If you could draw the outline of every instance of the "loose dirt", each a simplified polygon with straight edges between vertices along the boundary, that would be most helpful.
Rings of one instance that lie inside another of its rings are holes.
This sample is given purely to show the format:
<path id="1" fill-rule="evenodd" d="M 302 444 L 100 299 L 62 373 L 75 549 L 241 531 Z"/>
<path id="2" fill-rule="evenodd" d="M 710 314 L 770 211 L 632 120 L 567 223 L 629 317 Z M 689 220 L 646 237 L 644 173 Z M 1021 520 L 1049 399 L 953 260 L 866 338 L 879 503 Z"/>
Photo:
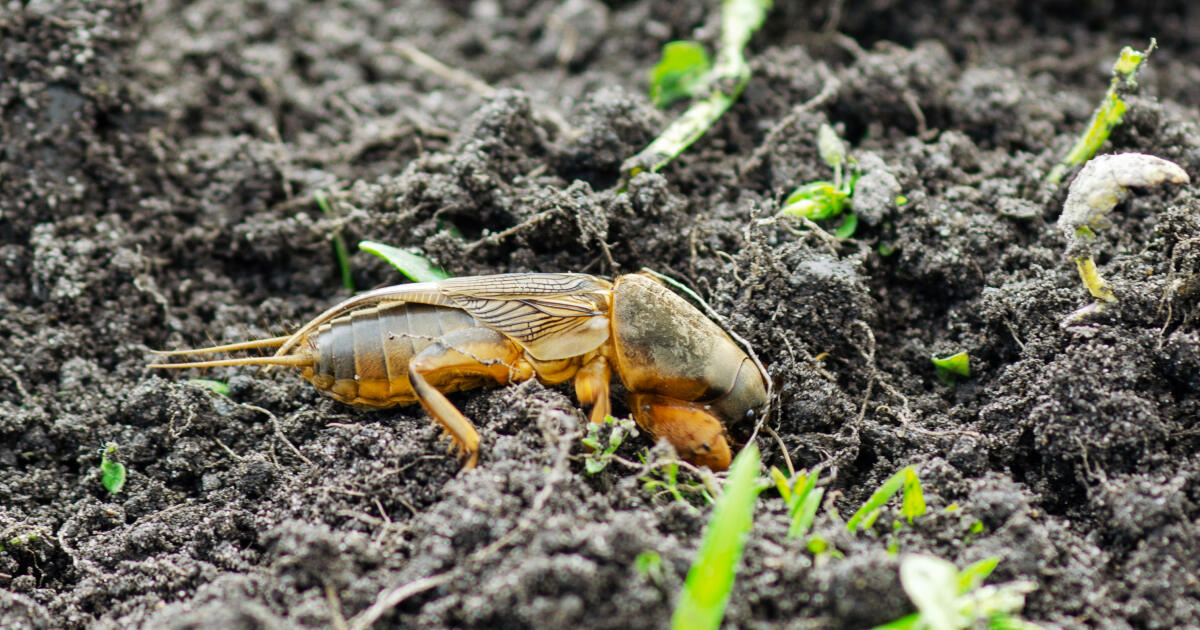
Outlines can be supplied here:
<path id="1" fill-rule="evenodd" d="M 655 111 L 643 79 L 665 41 L 690 37 L 713 45 L 719 30 L 715 3 L 483 0 L 477 2 L 41 0 L 0 7 L 0 627 L 321 628 L 364 627 L 479 628 L 660 628 L 666 624 L 710 511 L 695 473 L 680 471 L 677 501 L 641 463 L 584 472 L 584 418 L 569 389 L 529 384 L 453 395 L 483 436 L 480 467 L 463 473 L 419 407 L 364 413 L 327 400 L 287 370 L 211 369 L 203 376 L 228 381 L 228 397 L 146 367 L 151 351 L 283 334 L 346 296 L 330 241 L 336 235 L 417 248 L 454 275 L 567 270 L 614 276 L 648 266 L 686 281 L 756 347 L 777 385 L 774 429 L 796 468 L 820 468 L 830 491 L 814 530 L 839 552 L 816 557 L 787 533 L 787 510 L 773 492 L 763 494 L 725 620 L 729 628 L 865 628 L 912 612 L 888 544 L 964 564 L 998 555 L 993 581 L 1033 580 L 1023 617 L 1062 628 L 1200 628 L 1200 282 L 1200 201 L 1189 187 L 1146 190 L 1120 206 L 1100 238 L 1098 264 L 1121 301 L 1109 311 L 1071 323 L 1067 317 L 1090 301 L 1054 227 L 1069 182 L 1049 190 L 1041 179 L 1086 124 L 1120 48 L 1160 38 L 1126 118 L 1103 150 L 1151 152 L 1200 177 L 1198 13 L 1184 2 L 779 3 L 747 52 L 755 75 L 742 97 L 706 136 L 660 174 L 640 174 L 618 193 L 620 162 L 640 149 L 684 106 Z M 836 126 L 864 172 L 854 204 L 861 223 L 852 240 L 837 241 L 775 212 L 794 186 L 831 175 L 814 146 L 822 122 Z M 849 534 L 843 522 L 885 478 L 909 464 L 921 475 L 930 512 L 893 533 L 894 506 L 867 533 Z M 401 280 L 384 262 L 361 252 L 350 258 L 360 290 Z M 116 442 L 129 482 L 115 497 L 100 486 L 100 450 Z M 968 350 L 972 375 L 951 385 L 938 381 L 929 356 Z M 631 463 L 665 456 L 643 433 L 616 452 Z M 766 465 L 786 466 L 779 442 L 760 437 Z M 639 573 L 635 558 L 657 552 L 661 569 Z M 329 216 L 313 200 L 319 190 L 334 200 Z"/>

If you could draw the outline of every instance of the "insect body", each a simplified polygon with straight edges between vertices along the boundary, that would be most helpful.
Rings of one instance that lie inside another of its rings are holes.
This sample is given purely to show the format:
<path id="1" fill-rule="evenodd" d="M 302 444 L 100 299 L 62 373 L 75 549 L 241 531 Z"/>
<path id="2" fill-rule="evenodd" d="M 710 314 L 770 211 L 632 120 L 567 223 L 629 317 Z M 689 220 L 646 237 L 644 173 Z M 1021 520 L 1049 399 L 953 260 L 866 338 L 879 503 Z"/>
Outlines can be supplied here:
<path id="1" fill-rule="evenodd" d="M 535 377 L 547 385 L 573 380 L 579 402 L 591 406 L 590 420 L 601 423 L 610 410 L 610 383 L 614 371 L 628 392 L 629 405 L 638 424 L 655 436 L 667 439 L 686 460 L 718 470 L 726 469 L 731 459 L 729 432 L 748 425 L 765 410 L 768 399 L 765 374 L 722 329 L 688 303 L 645 274 L 622 275 L 612 282 L 584 274 L 501 274 L 386 287 L 353 297 L 327 310 L 290 336 L 160 354 L 177 355 L 276 347 L 276 355 L 151 366 L 159 369 L 256 364 L 294 366 L 320 391 L 337 400 L 361 407 L 380 408 L 417 402 L 447 430 L 469 469 L 477 463 L 479 437 L 473 426 L 443 394 L 486 385 L 515 383 Z"/>

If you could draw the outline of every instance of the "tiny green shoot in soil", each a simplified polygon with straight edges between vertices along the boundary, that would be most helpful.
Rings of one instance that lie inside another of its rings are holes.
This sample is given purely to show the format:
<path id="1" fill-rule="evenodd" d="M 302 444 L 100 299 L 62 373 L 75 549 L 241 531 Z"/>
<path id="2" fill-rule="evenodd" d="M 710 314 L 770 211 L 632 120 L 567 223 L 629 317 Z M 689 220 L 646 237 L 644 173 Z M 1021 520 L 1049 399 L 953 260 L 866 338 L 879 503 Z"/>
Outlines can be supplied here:
<path id="1" fill-rule="evenodd" d="M 657 551 L 651 550 L 646 550 L 638 554 L 635 558 L 634 565 L 637 572 L 651 582 L 657 584 L 661 584 L 663 580 L 663 569 L 661 556 Z"/>
<path id="2" fill-rule="evenodd" d="M 946 357 L 931 356 L 931 361 L 935 368 L 938 379 L 945 384 L 954 384 L 958 378 L 967 378 L 971 376 L 970 365 L 970 361 L 968 352 L 964 350 Z"/>
<path id="3" fill-rule="evenodd" d="M 734 459 L 722 495 L 718 498 L 696 558 L 689 571 L 672 618 L 672 630 L 717 630 L 721 623 L 747 536 L 752 528 L 755 503 L 761 489 L 758 484 L 760 458 L 757 446 L 750 444 Z"/>
<path id="4" fill-rule="evenodd" d="M 648 475 L 639 478 L 643 483 L 643 490 L 650 492 L 655 492 L 654 499 L 663 494 L 668 494 L 672 496 L 673 500 L 686 503 L 684 492 L 691 494 L 697 494 L 710 504 L 715 501 L 704 483 L 688 482 L 680 483 L 678 477 L 679 465 L 675 460 L 660 466 L 654 467 Z M 644 464 L 648 452 L 644 451 L 638 455 Z"/>
<path id="5" fill-rule="evenodd" d="M 229 386 L 225 383 L 219 380 L 196 378 L 189 378 L 187 382 L 209 390 L 220 395 L 228 397 L 230 392 Z"/>
<path id="6" fill-rule="evenodd" d="M 1141 65 L 1157 47 L 1157 41 L 1152 37 L 1146 51 L 1139 51 L 1127 46 L 1121 50 L 1118 59 L 1113 65 L 1110 85 L 1100 105 L 1096 110 L 1087 128 L 1060 162 L 1053 167 L 1046 177 L 1046 181 L 1053 185 L 1059 184 L 1070 170 L 1090 160 L 1107 140 L 1113 129 L 1122 123 L 1127 106 L 1123 98 L 1136 90 L 1137 86 L 1135 79 L 1137 71 Z"/>
<path id="7" fill-rule="evenodd" d="M 780 494 L 788 508 L 791 521 L 788 532 L 788 538 L 804 537 L 810 530 L 824 495 L 825 489 L 816 487 L 818 472 L 798 471 L 790 481 L 777 467 L 771 467 L 771 473 Z"/>
<path id="8" fill-rule="evenodd" d="M 114 495 L 121 492 L 126 482 L 126 470 L 123 464 L 117 460 L 118 445 L 113 442 L 108 442 L 102 451 L 101 470 L 101 482 L 103 486 L 109 493 Z"/>
<path id="9" fill-rule="evenodd" d="M 590 451 L 584 459 L 585 469 L 588 474 L 596 474 L 605 469 L 612 459 L 612 455 L 623 442 L 626 436 L 636 437 L 638 433 L 635 422 L 630 418 L 617 419 L 610 415 L 606 415 L 603 424 L 588 423 L 587 432 L 585 436 L 581 441 Z M 602 431 L 606 431 L 606 435 L 602 435 Z"/>
<path id="10" fill-rule="evenodd" d="M 819 154 L 824 162 L 834 169 L 834 181 L 818 180 L 801 185 L 791 192 L 784 202 L 779 215 L 803 217 L 815 221 L 824 220 L 842 215 L 849 206 L 859 174 L 847 152 L 844 142 L 828 124 L 822 124 L 818 131 L 817 143 Z M 854 213 L 846 213 L 842 222 L 835 230 L 835 236 L 841 239 L 850 238 L 857 229 L 858 221 Z M 847 165 L 853 169 L 850 174 L 846 174 Z"/>
<path id="11" fill-rule="evenodd" d="M 877 627 L 873 630 L 956 630 L 981 627 L 992 629 L 1032 630 L 1039 627 L 1014 615 L 1024 606 L 1025 595 L 1036 588 L 1035 583 L 1020 580 L 992 586 L 982 586 L 985 580 L 997 566 L 999 559 L 993 556 L 977 562 L 960 571 L 951 562 L 932 556 L 912 554 L 901 559 L 899 574 L 902 587 L 919 612 Z"/>
<path id="12" fill-rule="evenodd" d="M 380 243 L 365 240 L 358 243 L 359 249 L 376 255 L 384 259 L 412 281 L 417 282 L 434 282 L 451 277 L 446 272 L 421 255 Z"/>
<path id="13" fill-rule="evenodd" d="M 911 524 L 915 518 L 924 514 L 926 507 L 919 477 L 911 465 L 900 470 L 887 480 L 870 496 L 866 502 L 851 518 L 847 523 L 847 529 L 851 531 L 861 531 L 870 528 L 878 517 L 883 507 L 893 496 L 902 491 L 901 516 Z"/>
<path id="14" fill-rule="evenodd" d="M 740 95 L 751 77 L 750 68 L 744 57 L 744 49 L 754 32 L 758 30 L 772 4 L 772 0 L 723 0 L 720 43 L 711 69 L 686 89 L 698 97 L 685 112 L 672 122 L 644 149 L 624 162 L 620 168 L 624 177 L 630 178 L 643 171 L 656 172 L 669 163 L 703 135 L 724 114 Z"/>
<path id="15" fill-rule="evenodd" d="M 356 290 L 351 269 L 347 244 L 340 230 L 335 231 L 332 240 L 341 276 L 343 287 L 352 292 Z M 325 216 L 332 218 L 336 216 L 329 200 L 323 191 L 316 191 L 313 196 L 315 202 Z"/>
<path id="16" fill-rule="evenodd" d="M 650 97 L 655 106 L 664 108 L 679 100 L 693 97 L 707 85 L 707 76 L 712 66 L 709 56 L 702 44 L 690 41 L 672 41 L 663 46 L 661 59 L 650 72 Z"/>

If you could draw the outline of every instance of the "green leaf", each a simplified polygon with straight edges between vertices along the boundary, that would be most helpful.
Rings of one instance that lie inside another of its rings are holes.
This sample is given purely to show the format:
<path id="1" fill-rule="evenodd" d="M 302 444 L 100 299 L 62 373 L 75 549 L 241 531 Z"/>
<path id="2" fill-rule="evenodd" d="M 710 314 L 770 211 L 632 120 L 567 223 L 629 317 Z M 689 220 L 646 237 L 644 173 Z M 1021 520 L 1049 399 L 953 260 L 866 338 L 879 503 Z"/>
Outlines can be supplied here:
<path id="1" fill-rule="evenodd" d="M 866 502 L 851 518 L 847 523 L 847 528 L 850 532 L 869 528 L 875 518 L 868 519 L 872 514 L 884 506 L 888 500 L 903 488 L 906 477 L 906 471 L 910 471 L 912 467 L 906 467 L 892 476 L 886 481 L 870 496 Z"/>
<path id="2" fill-rule="evenodd" d="M 106 446 L 102 455 L 101 468 L 101 481 L 103 486 L 109 493 L 114 495 L 120 493 L 124 486 L 126 481 L 126 470 L 122 463 L 115 459 L 118 446 L 114 443 L 109 442 Z"/>
<path id="3" fill-rule="evenodd" d="M 882 625 L 875 626 L 872 630 L 917 630 L 923 627 L 921 623 L 921 617 L 919 613 L 915 613 Z"/>
<path id="4" fill-rule="evenodd" d="M 416 282 L 435 282 L 450 277 L 446 272 L 421 255 L 380 243 L 371 241 L 360 241 L 358 245 L 359 249 L 377 255 L 391 264 L 404 275 Z"/>
<path id="5" fill-rule="evenodd" d="M 1157 46 L 1156 40 L 1152 38 L 1146 51 L 1138 51 L 1127 46 L 1120 51 L 1118 60 L 1114 63 L 1109 87 L 1100 105 L 1095 111 L 1087 128 L 1060 162 L 1051 169 L 1046 178 L 1050 184 L 1059 184 L 1070 169 L 1091 159 L 1106 141 L 1113 130 L 1122 123 L 1127 106 L 1122 97 L 1124 93 L 1132 92 L 1138 86 L 1135 79 L 1137 70 Z"/>
<path id="6" fill-rule="evenodd" d="M 801 537 L 807 534 L 811 527 L 824 495 L 825 488 L 817 488 L 807 493 L 798 504 L 798 509 L 794 509 L 792 513 L 792 522 L 789 528 L 788 537 Z"/>
<path id="7" fill-rule="evenodd" d="M 903 557 L 900 566 L 900 578 L 902 587 L 918 610 L 922 619 L 931 630 L 957 630 L 959 626 L 956 600 L 958 593 L 957 587 L 958 571 L 952 563 L 936 557 L 914 554 Z"/>
<path id="8" fill-rule="evenodd" d="M 654 105 L 661 108 L 666 107 L 679 100 L 692 97 L 708 84 L 707 78 L 712 66 L 708 53 L 700 43 L 689 41 L 672 41 L 663 46 L 661 59 L 650 71 L 650 97 Z"/>
<path id="9" fill-rule="evenodd" d="M 342 281 L 344 288 L 353 292 L 355 288 L 349 258 L 348 248 L 344 238 L 338 230 L 332 238 L 335 253 L 335 257 L 338 263 Z M 334 217 L 335 215 L 327 197 L 322 191 L 316 191 L 313 198 L 324 215 Z"/>
<path id="10" fill-rule="evenodd" d="M 754 505 L 761 489 L 757 484 L 760 462 L 759 452 L 755 445 L 750 444 L 734 459 L 723 493 L 716 503 L 697 556 L 690 570 L 672 618 L 672 629 L 677 630 L 717 630 L 721 623 L 747 536 L 753 525 Z"/>
<path id="11" fill-rule="evenodd" d="M 822 124 L 819 128 L 817 137 L 818 151 L 822 160 L 832 167 L 836 169 L 840 168 L 845 162 L 847 157 L 847 151 L 844 143 L 830 125 L 826 124 Z"/>
<path id="12" fill-rule="evenodd" d="M 926 510 L 926 506 L 920 481 L 916 472 L 910 466 L 904 469 L 904 482 L 901 514 L 911 524 L 915 517 L 923 515 Z"/>
<path id="13" fill-rule="evenodd" d="M 836 229 L 834 233 L 835 237 L 842 240 L 851 238 L 856 231 L 858 226 L 858 219 L 856 215 L 852 213 L 846 213 L 842 222 Z"/>
<path id="14" fill-rule="evenodd" d="M 970 373 L 969 356 L 967 351 L 962 351 L 950 356 L 942 358 L 935 356 L 931 356 L 931 361 L 935 367 L 939 379 L 946 383 L 952 383 L 958 377 L 970 377 Z"/>
<path id="15" fill-rule="evenodd" d="M 958 580 L 958 594 L 965 594 L 978 588 L 994 570 L 998 564 L 1001 558 L 993 556 L 984 559 L 974 563 L 965 568 L 959 573 Z"/>
<path id="16" fill-rule="evenodd" d="M 195 378 L 189 378 L 187 382 L 212 391 L 220 395 L 228 397 L 230 390 L 227 384 L 218 380 Z"/>
<path id="17" fill-rule="evenodd" d="M 833 182 L 823 181 L 814 181 L 796 188 L 786 199 L 783 208 L 779 214 L 806 217 L 814 221 L 829 218 L 841 214 L 846 206 L 846 200 L 849 196 L 849 192 L 839 189 Z"/>
<path id="18" fill-rule="evenodd" d="M 772 4 L 770 0 L 723 0 L 721 7 L 721 36 L 712 67 L 705 80 L 705 95 L 693 101 L 687 110 L 667 126 L 648 146 L 622 163 L 621 170 L 627 180 L 642 171 L 658 172 L 703 135 L 724 114 L 743 91 L 751 76 L 750 68 L 744 57 L 744 49 L 752 35 L 761 25 Z"/>
<path id="19" fill-rule="evenodd" d="M 651 550 L 647 550 L 638 554 L 635 559 L 635 568 L 639 574 L 650 579 L 661 571 L 661 557 L 658 552 Z"/>
<path id="20" fill-rule="evenodd" d="M 791 506 L 791 489 L 784 474 L 777 467 L 772 466 L 770 473 L 782 498 L 787 505 Z"/>

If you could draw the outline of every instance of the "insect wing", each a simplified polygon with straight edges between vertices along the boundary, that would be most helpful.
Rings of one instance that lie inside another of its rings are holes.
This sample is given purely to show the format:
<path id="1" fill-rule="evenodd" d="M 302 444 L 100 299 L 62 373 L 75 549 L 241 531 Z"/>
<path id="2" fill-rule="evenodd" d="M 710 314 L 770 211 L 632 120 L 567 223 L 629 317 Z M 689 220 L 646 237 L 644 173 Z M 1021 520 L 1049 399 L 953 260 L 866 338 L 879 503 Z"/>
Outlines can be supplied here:
<path id="1" fill-rule="evenodd" d="M 539 360 L 556 360 L 580 355 L 595 349 L 608 339 L 610 332 L 608 314 L 611 283 L 583 274 L 501 274 L 492 276 L 453 278 L 438 283 L 443 294 L 482 323 L 510 338 Z"/>

